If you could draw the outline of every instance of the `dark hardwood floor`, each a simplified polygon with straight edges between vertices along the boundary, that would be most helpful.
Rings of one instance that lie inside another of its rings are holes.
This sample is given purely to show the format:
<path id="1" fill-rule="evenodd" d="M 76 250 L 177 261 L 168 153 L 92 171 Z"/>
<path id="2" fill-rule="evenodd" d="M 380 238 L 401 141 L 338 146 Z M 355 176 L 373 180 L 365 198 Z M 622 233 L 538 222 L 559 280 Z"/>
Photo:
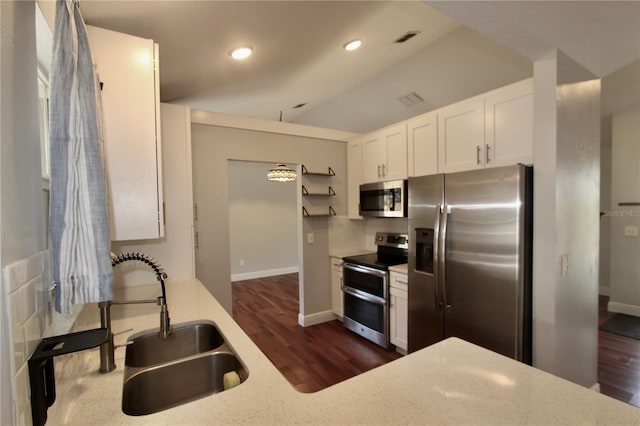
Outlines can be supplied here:
<path id="1" fill-rule="evenodd" d="M 298 306 L 298 274 L 288 274 L 279 276 L 236 282 L 232 284 L 233 317 L 248 335 L 295 388 L 301 392 L 314 392 L 400 357 L 398 353 L 385 350 L 345 329 L 340 321 L 332 321 L 309 327 L 302 327 L 297 324 Z M 640 407 L 640 341 L 599 330 L 598 361 L 598 380 L 601 392 L 621 401 Z M 599 306 L 599 325 L 614 315 L 606 310 L 608 298 L 601 296 Z"/>
<path id="2" fill-rule="evenodd" d="M 398 353 L 386 350 L 345 329 L 340 322 L 336 320 L 308 327 L 298 326 L 298 274 L 289 274 L 279 276 L 234 282 L 232 288 L 233 318 L 294 387 L 301 392 L 315 392 L 400 357 Z"/>
<path id="3" fill-rule="evenodd" d="M 602 393 L 640 408 L 640 340 L 638 340 L 599 330 L 598 347 L 598 382 Z M 599 296 L 599 326 L 615 314 L 606 310 L 608 296 Z"/>

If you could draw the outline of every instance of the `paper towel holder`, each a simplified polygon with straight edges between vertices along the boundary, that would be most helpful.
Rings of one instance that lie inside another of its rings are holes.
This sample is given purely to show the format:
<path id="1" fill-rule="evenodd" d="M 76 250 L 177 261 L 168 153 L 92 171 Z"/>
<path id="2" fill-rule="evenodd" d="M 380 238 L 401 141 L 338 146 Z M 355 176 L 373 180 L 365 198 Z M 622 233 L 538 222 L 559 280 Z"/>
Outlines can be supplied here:
<path id="1" fill-rule="evenodd" d="M 32 421 L 34 426 L 43 426 L 47 419 L 47 410 L 55 401 L 56 396 L 54 367 L 53 358 L 58 356 L 93 348 L 99 346 L 107 341 L 108 333 L 106 327 L 55 336 L 42 339 L 35 351 L 28 361 L 31 392 Z"/>

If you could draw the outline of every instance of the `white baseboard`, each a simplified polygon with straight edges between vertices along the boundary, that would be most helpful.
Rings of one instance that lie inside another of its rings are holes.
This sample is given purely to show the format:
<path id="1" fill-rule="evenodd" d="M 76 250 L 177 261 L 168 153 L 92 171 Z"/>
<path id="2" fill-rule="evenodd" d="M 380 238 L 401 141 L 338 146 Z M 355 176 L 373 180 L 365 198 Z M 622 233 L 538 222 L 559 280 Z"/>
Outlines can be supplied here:
<path id="1" fill-rule="evenodd" d="M 614 302 L 609 301 L 607 305 L 607 310 L 610 312 L 622 313 L 626 314 L 640 317 L 640 306 L 635 305 L 631 305 Z"/>
<path id="2" fill-rule="evenodd" d="M 334 320 L 338 317 L 330 310 L 316 313 L 308 315 L 303 315 L 299 313 L 298 318 L 298 322 L 301 326 L 305 327 L 314 325 Z"/>
<path id="3" fill-rule="evenodd" d="M 231 282 L 253 279 L 274 276 L 300 272 L 298 266 L 292 266 L 294 267 L 289 267 L 274 269 L 257 271 L 253 272 L 234 274 L 231 275 Z"/>
<path id="4" fill-rule="evenodd" d="M 599 295 L 608 296 L 610 296 L 610 290 L 609 286 L 600 286 L 599 289 Z"/>

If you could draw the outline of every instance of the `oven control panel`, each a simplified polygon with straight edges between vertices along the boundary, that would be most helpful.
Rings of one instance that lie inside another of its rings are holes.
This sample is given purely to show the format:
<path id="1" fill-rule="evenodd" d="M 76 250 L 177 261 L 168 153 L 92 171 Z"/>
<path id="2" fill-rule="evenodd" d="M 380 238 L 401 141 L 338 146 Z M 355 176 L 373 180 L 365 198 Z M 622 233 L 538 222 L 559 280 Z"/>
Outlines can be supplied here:
<path id="1" fill-rule="evenodd" d="M 384 246 L 393 247 L 404 249 L 408 249 L 409 240 L 407 234 L 395 233 L 377 232 L 375 238 L 375 244 Z"/>

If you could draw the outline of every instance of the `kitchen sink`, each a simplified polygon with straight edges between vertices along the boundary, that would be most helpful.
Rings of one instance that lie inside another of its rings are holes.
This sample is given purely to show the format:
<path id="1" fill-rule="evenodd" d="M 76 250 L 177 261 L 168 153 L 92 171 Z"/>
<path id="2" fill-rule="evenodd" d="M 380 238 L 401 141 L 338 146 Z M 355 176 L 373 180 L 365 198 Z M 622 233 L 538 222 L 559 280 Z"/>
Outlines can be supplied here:
<path id="1" fill-rule="evenodd" d="M 136 416 L 150 414 L 180 405 L 224 390 L 223 377 L 226 372 L 237 372 L 241 383 L 247 379 L 248 373 L 237 357 L 233 353 L 215 352 L 199 355 L 186 359 L 158 365 L 142 370 L 128 377 L 126 375 L 123 390 L 122 409 L 125 414 Z"/>
<path id="2" fill-rule="evenodd" d="M 228 344 L 215 324 L 210 321 L 197 321 L 173 326 L 171 334 L 165 339 L 158 335 L 158 329 L 135 334 L 130 337 L 126 351 L 122 403 L 122 411 L 126 414 L 136 416 L 150 414 L 180 405 L 225 390 L 225 374 L 230 373 L 227 377 L 227 387 L 243 383 L 248 377 L 248 371 Z"/>
<path id="3" fill-rule="evenodd" d="M 170 335 L 165 339 L 158 334 L 158 330 L 145 331 L 131 336 L 127 345 L 125 357 L 125 366 L 132 367 L 143 367 L 171 361 L 220 348 L 225 342 L 224 338 L 213 322 L 203 321 L 185 323 L 174 326 Z"/>

